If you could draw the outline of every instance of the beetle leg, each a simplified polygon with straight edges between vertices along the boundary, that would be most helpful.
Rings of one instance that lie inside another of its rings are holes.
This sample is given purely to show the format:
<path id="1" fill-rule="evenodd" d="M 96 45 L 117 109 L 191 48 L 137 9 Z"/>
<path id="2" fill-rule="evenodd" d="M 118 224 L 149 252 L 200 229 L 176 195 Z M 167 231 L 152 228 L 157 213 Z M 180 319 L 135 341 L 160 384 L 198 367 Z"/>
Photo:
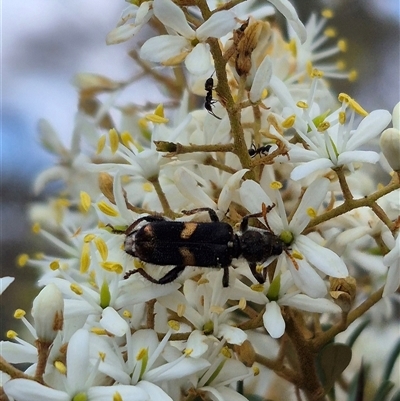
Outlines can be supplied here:
<path id="1" fill-rule="evenodd" d="M 181 213 L 183 213 L 185 215 L 190 215 L 203 211 L 207 211 L 210 217 L 210 220 L 213 222 L 218 222 L 220 221 L 216 213 L 213 209 L 205 207 L 201 208 L 199 208 L 188 210 L 182 210 Z"/>
<path id="2" fill-rule="evenodd" d="M 229 286 L 229 266 L 224 266 L 223 269 L 223 273 L 222 284 L 225 288 Z"/>
<path id="3" fill-rule="evenodd" d="M 265 224 L 268 230 L 273 233 L 267 221 L 266 216 L 268 212 L 272 210 L 275 206 L 275 203 L 271 204 L 273 205 L 266 206 L 263 202 L 262 207 L 262 212 L 251 214 L 244 216 L 240 225 L 240 229 L 242 233 L 248 229 L 248 221 L 251 217 L 252 218 L 264 217 Z"/>
<path id="4" fill-rule="evenodd" d="M 263 273 L 258 272 L 257 269 L 257 264 L 254 262 L 250 262 L 249 265 L 251 271 L 256 280 L 261 284 L 265 283 L 266 279 L 266 269 L 263 269 Z"/>
<path id="5" fill-rule="evenodd" d="M 162 277 L 160 279 L 156 279 L 150 275 L 143 269 L 137 269 L 129 271 L 124 275 L 124 279 L 126 279 L 132 275 L 136 273 L 140 274 L 149 281 L 156 284 L 165 284 L 173 282 L 182 272 L 186 266 L 182 266 L 180 265 L 175 267 L 168 272 Z"/>

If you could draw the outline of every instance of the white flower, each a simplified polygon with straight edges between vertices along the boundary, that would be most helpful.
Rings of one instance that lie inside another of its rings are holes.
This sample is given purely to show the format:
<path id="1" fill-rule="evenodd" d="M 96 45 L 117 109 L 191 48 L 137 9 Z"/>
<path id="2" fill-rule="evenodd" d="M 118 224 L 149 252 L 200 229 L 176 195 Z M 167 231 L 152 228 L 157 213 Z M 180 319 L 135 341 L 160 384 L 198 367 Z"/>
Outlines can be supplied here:
<path id="1" fill-rule="evenodd" d="M 350 121 L 346 127 L 341 121 L 342 116 L 346 107 L 347 97 L 341 108 L 324 120 L 331 125 L 321 133 L 317 129 L 307 109 L 303 109 L 304 115 L 304 121 L 296 132 L 307 145 L 308 149 L 298 146 L 293 146 L 290 150 L 289 154 L 292 162 L 306 162 L 303 164 L 295 167 L 290 175 L 293 180 L 299 180 L 317 171 L 322 171 L 327 168 L 334 168 L 345 165 L 353 172 L 353 162 L 361 162 L 376 163 L 379 159 L 377 152 L 358 150 L 362 145 L 380 134 L 390 121 L 391 117 L 389 112 L 385 110 L 375 110 L 366 116 L 355 130 L 352 129 L 354 118 L 354 108 L 351 115 Z M 308 127 L 312 130 L 308 132 L 303 127 Z"/>
<path id="2" fill-rule="evenodd" d="M 291 272 L 296 285 L 301 291 L 314 298 L 324 297 L 327 292 L 326 286 L 320 275 L 315 271 L 314 267 L 324 273 L 333 277 L 346 277 L 348 273 L 347 268 L 339 256 L 330 250 L 319 245 L 301 233 L 310 221 L 309 210 L 316 212 L 325 198 L 328 189 L 329 181 L 325 179 L 317 179 L 306 190 L 299 205 L 290 222 L 287 221 L 284 205 L 278 191 L 276 195 L 277 210 L 273 208 L 267 215 L 268 222 L 274 232 L 278 236 L 291 239 L 288 252 L 291 256 L 290 258 L 285 251 L 279 256 L 278 265 L 286 265 Z M 242 203 L 251 214 L 260 212 L 262 203 L 268 206 L 274 204 L 259 185 L 255 181 L 247 180 L 243 184 L 239 191 Z M 270 258 L 266 263 L 272 262 Z M 297 265 L 293 264 L 294 259 Z"/>
<path id="3" fill-rule="evenodd" d="M 396 292 L 400 285 L 400 234 L 395 239 L 392 237 L 382 237 L 385 239 L 388 246 L 391 250 L 383 258 L 383 264 L 388 267 L 388 271 L 387 276 L 386 283 L 384 288 L 383 297 L 387 296 Z"/>
<path id="4" fill-rule="evenodd" d="M 153 7 L 155 16 L 167 27 L 172 29 L 176 34 L 174 35 L 161 35 L 150 39 L 145 42 L 140 51 L 140 56 L 148 61 L 161 62 L 165 65 L 174 65 L 179 63 L 184 60 L 186 66 L 190 72 L 196 75 L 201 75 L 211 69 L 211 58 L 208 46 L 205 42 L 209 37 L 219 38 L 232 31 L 236 24 L 233 12 L 227 11 L 220 11 L 214 14 L 206 21 L 195 30 L 190 27 L 181 8 L 176 5 L 170 0 L 154 0 Z"/>

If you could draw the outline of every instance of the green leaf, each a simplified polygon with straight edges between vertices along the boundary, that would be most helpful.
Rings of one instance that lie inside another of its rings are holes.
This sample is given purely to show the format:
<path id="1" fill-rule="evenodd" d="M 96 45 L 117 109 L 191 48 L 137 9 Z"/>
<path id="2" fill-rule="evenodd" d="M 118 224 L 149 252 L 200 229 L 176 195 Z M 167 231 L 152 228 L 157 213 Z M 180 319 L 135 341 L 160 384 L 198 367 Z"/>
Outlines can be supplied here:
<path id="1" fill-rule="evenodd" d="M 390 392 L 393 388 L 394 387 L 394 383 L 389 381 L 385 381 L 381 383 L 373 399 L 373 401 L 385 401 L 387 398 Z"/>
<path id="2" fill-rule="evenodd" d="M 384 382 L 389 380 L 395 363 L 400 353 L 400 340 L 399 340 L 394 347 L 387 361 L 383 375 L 382 379 Z"/>
<path id="3" fill-rule="evenodd" d="M 337 378 L 339 378 L 342 373 L 351 361 L 352 354 L 352 350 L 348 345 L 339 343 L 332 343 L 325 346 L 320 352 L 318 356 L 322 377 L 322 381 L 326 390 L 329 390 L 334 384 Z"/>
<path id="4" fill-rule="evenodd" d="M 348 401 L 363 401 L 364 399 L 364 390 L 367 374 L 368 366 L 366 366 L 362 361 L 360 368 L 360 369 L 353 378 L 350 385 Z"/>
<path id="5" fill-rule="evenodd" d="M 347 340 L 346 343 L 348 346 L 352 348 L 355 342 L 359 336 L 370 323 L 370 320 L 368 319 L 366 320 L 365 320 L 360 324 L 357 327 L 351 334 Z"/>

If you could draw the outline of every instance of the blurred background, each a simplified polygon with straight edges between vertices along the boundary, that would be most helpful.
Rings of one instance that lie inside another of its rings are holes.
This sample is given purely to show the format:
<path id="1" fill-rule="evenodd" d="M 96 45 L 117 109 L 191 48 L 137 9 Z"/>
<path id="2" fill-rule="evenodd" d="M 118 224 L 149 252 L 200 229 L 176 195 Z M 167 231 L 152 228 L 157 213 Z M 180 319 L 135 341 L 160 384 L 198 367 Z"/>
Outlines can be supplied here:
<path id="1" fill-rule="evenodd" d="M 114 28 L 122 11 L 128 4 L 121 0 L 70 0 L 66 1 L 54 0 L 14 0 L 2 3 L 2 52 L 1 187 L 1 246 L 0 251 L 2 276 L 8 275 L 15 276 L 16 280 L 1 298 L 1 337 L 10 329 L 18 330 L 18 323 L 12 319 L 13 310 L 20 307 L 30 312 L 32 300 L 39 290 L 34 283 L 36 275 L 33 269 L 16 267 L 16 259 L 19 254 L 46 251 L 44 243 L 31 234 L 31 224 L 27 218 L 27 204 L 42 199 L 47 195 L 34 196 L 32 189 L 33 180 L 38 173 L 54 163 L 55 158 L 40 147 L 37 138 L 37 120 L 45 117 L 57 131 L 65 145 L 69 146 L 77 103 L 77 92 L 71 84 L 74 74 L 78 72 L 91 72 L 105 75 L 116 80 L 124 80 L 132 75 L 134 64 L 126 52 L 145 40 L 143 36 L 119 45 L 107 46 L 105 40 L 107 33 Z M 329 25 L 336 27 L 340 38 L 347 38 L 349 51 L 341 57 L 346 59 L 348 69 L 358 69 L 359 80 L 351 84 L 346 81 L 332 81 L 334 92 L 345 92 L 357 99 L 367 111 L 382 108 L 391 111 L 400 98 L 399 77 L 399 34 L 400 8 L 398 0 L 317 0 L 309 1 L 293 0 L 302 21 L 306 22 L 312 12 L 317 12 L 326 7 L 332 8 L 336 15 Z"/>

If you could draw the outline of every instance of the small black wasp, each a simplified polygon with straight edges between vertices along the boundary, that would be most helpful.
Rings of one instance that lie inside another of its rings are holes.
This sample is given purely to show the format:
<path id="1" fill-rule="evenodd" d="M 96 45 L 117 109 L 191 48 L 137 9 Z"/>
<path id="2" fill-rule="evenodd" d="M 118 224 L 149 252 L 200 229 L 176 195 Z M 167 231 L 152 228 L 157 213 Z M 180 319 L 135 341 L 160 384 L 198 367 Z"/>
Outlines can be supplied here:
<path id="1" fill-rule="evenodd" d="M 207 93 L 206 95 L 205 102 L 204 106 L 207 111 L 216 118 L 220 120 L 222 119 L 213 113 L 212 109 L 213 105 L 218 101 L 214 100 L 212 96 L 212 91 L 214 87 L 214 81 L 212 77 L 212 76 L 206 80 L 205 85 L 205 89 Z"/>
<path id="2" fill-rule="evenodd" d="M 271 145 L 267 145 L 261 146 L 258 148 L 257 149 L 254 143 L 252 143 L 251 147 L 248 151 L 249 156 L 253 158 L 254 157 L 258 154 L 263 156 L 267 155 L 271 147 Z"/>
<path id="3" fill-rule="evenodd" d="M 240 235 L 234 233 L 231 225 L 220 221 L 215 211 L 208 208 L 200 208 L 182 213 L 191 214 L 203 211 L 207 211 L 210 217 L 211 222 L 191 222 L 171 221 L 156 215 L 141 217 L 131 224 L 125 232 L 124 251 L 130 255 L 136 257 L 141 261 L 161 266 L 176 265 L 171 270 L 159 279 L 155 279 L 143 269 L 136 269 L 127 272 L 123 278 L 127 278 L 133 274 L 139 273 L 152 283 L 165 284 L 174 281 L 182 272 L 186 266 L 217 268 L 223 269 L 222 287 L 229 287 L 229 267 L 233 259 L 241 257 L 247 261 L 253 275 L 259 283 L 264 283 L 266 279 L 266 271 L 260 273 L 257 269 L 257 263 L 263 264 L 270 256 L 279 255 L 287 249 L 286 244 L 271 231 L 266 219 L 266 215 L 275 205 L 267 207 L 263 204 L 263 212 L 255 214 L 249 214 L 242 219 L 240 226 Z M 249 227 L 249 219 L 253 217 L 263 217 L 268 229 L 261 230 Z"/>

